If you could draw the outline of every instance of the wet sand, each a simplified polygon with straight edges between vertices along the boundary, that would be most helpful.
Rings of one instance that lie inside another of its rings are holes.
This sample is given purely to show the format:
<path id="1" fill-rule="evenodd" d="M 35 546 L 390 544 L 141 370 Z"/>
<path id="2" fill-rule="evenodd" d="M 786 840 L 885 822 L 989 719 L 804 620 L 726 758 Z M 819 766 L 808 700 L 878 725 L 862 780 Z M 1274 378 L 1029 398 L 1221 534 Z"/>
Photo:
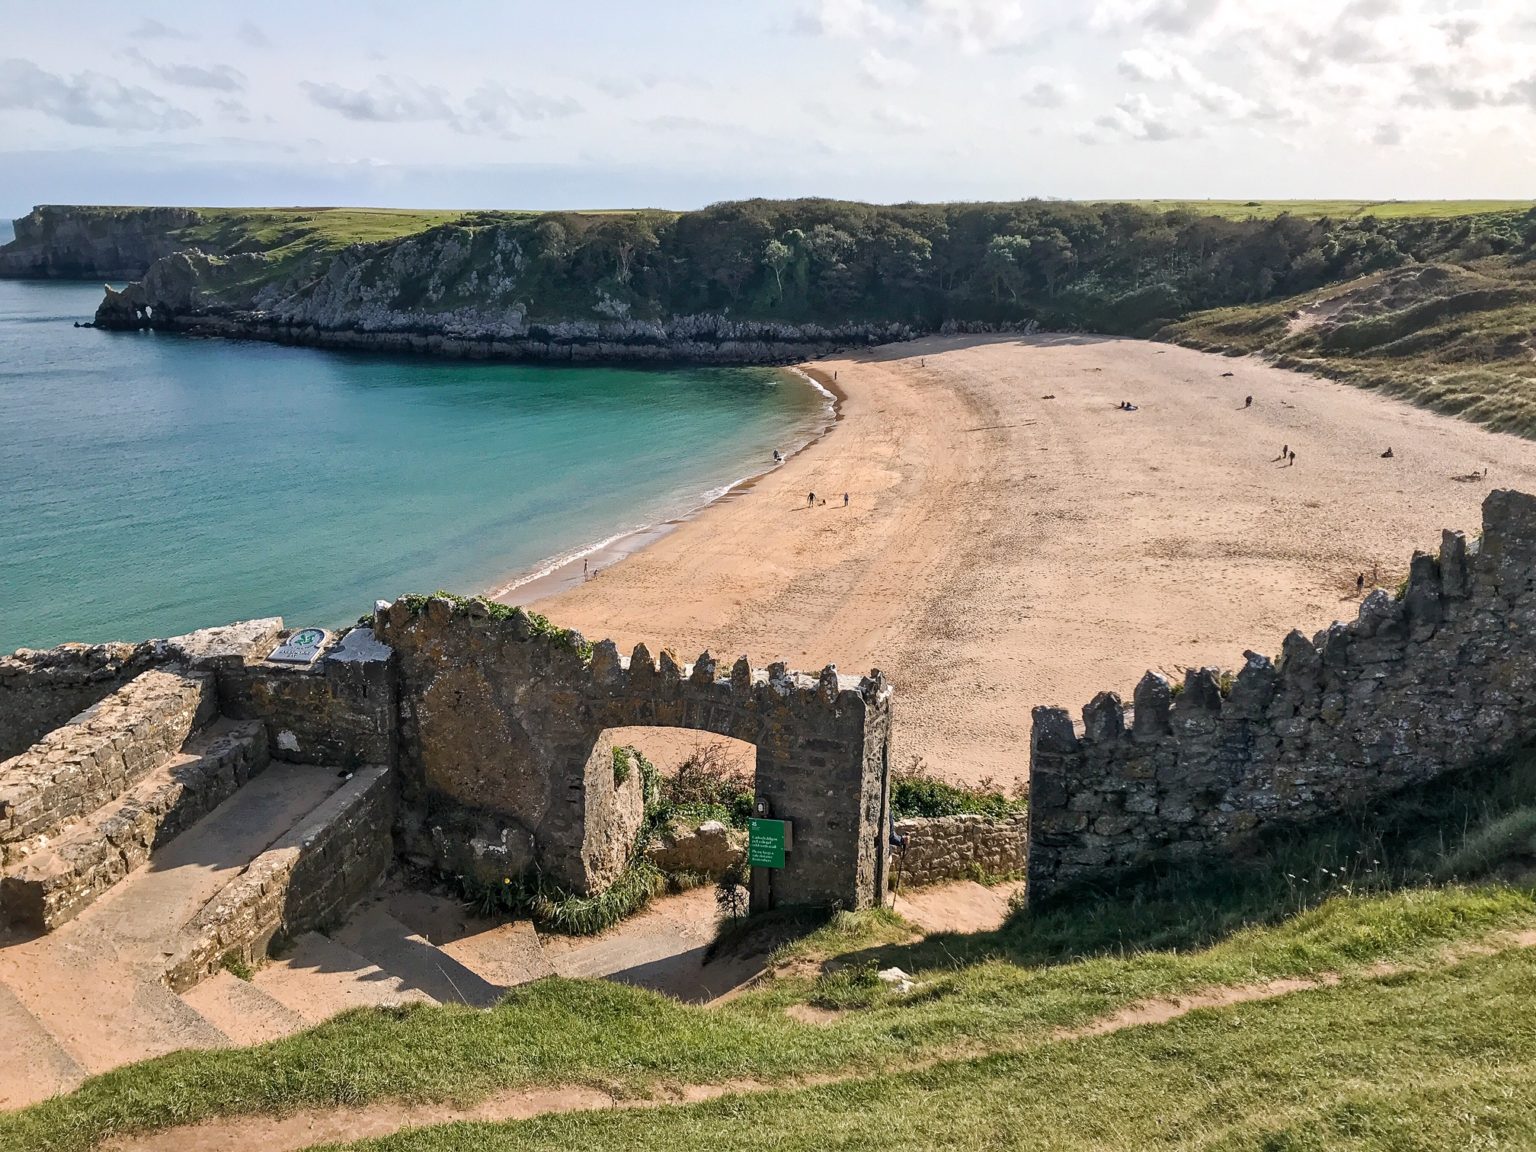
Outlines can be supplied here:
<path id="1" fill-rule="evenodd" d="M 844 397 L 837 427 L 786 464 L 582 582 L 536 600 L 537 608 L 591 638 L 670 648 L 687 661 L 706 648 L 726 660 L 746 652 L 759 667 L 779 658 L 808 671 L 833 661 L 845 674 L 881 667 L 897 689 L 896 763 L 918 757 L 950 779 L 1011 784 L 1027 775 L 1031 707 L 1041 703 L 1080 709 L 1100 689 L 1129 694 L 1145 669 L 1240 665 L 1245 647 L 1273 654 L 1292 626 L 1309 632 L 1354 615 L 1356 573 L 1395 588 L 1414 548 L 1436 549 L 1442 526 L 1477 531 L 1481 499 L 1495 486 L 1536 490 L 1536 445 L 1352 388 L 1266 366 L 1148 342 L 1079 336 L 933 338 L 806 366 L 836 378 Z M 1297 452 L 1294 467 L 1277 461 L 1283 444 Z M 1483 482 L 1453 479 L 1487 466 Z"/>

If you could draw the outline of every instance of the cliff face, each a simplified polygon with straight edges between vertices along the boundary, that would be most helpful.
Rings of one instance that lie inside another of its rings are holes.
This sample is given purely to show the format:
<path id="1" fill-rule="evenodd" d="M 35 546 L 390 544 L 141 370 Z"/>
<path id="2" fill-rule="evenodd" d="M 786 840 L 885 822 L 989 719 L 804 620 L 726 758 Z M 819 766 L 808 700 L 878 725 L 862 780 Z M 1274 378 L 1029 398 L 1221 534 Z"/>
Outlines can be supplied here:
<path id="1" fill-rule="evenodd" d="M 865 322 L 830 325 L 734 319 L 724 312 L 639 316 L 621 282 L 598 286 L 582 300 L 564 302 L 573 315 L 544 318 L 534 314 L 531 287 L 524 275 L 527 260 L 515 235 L 505 230 L 446 227 L 392 241 L 353 246 L 295 261 L 281 261 L 261 252 L 220 256 L 193 249 L 164 255 L 122 293 L 109 292 L 97 314 L 96 325 L 109 328 L 152 327 L 194 334 L 259 339 L 316 346 L 487 359 L 690 361 L 727 364 L 768 363 L 797 359 L 841 347 L 911 338 L 917 330 L 900 322 Z"/>
<path id="2" fill-rule="evenodd" d="M 40 206 L 14 222 L 15 240 L 0 247 L 0 276 L 124 280 L 141 277 L 154 261 L 182 247 L 176 233 L 200 220 L 196 210 L 177 208 L 83 208 L 59 206 Z"/>

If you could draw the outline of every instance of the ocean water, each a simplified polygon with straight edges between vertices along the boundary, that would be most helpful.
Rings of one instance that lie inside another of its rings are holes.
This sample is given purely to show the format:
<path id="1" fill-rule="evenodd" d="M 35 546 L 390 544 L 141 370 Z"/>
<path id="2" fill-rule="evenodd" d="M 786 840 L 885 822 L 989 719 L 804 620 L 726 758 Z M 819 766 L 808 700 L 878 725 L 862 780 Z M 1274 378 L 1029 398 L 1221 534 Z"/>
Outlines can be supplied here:
<path id="1" fill-rule="evenodd" d="M 687 511 L 814 434 L 825 421 L 826 400 L 801 379 L 767 369 L 632 369 L 471 364 L 323 352 L 264 344 L 75 329 L 71 322 L 91 316 L 101 292 L 94 284 L 0 281 L 0 652 L 76 640 L 141 639 L 249 617 L 283 615 L 290 624 L 341 625 L 370 610 L 375 599 L 441 588 L 471 592 L 494 587 L 549 560 Z"/>

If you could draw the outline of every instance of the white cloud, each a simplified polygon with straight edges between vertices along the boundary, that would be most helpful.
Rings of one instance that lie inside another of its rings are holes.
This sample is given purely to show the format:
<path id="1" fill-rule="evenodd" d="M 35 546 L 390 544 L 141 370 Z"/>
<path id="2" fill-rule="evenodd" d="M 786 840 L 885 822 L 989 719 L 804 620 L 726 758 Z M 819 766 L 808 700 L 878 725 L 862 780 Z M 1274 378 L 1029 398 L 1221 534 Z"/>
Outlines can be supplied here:
<path id="1" fill-rule="evenodd" d="M 1396 146 L 1402 144 L 1404 139 L 1404 133 L 1401 125 L 1389 122 L 1383 122 L 1377 126 L 1371 136 L 1371 142 L 1376 145 L 1387 147 Z"/>
<path id="2" fill-rule="evenodd" d="M 868 42 L 878 40 L 922 45 L 956 47 L 967 53 L 1010 51 L 1039 35 L 1040 23 L 1022 0 L 817 0 L 799 10 L 794 27 L 810 34 Z"/>
<path id="3" fill-rule="evenodd" d="M 1145 94 L 1137 93 L 1125 97 L 1109 112 L 1096 118 L 1094 126 L 1130 139 L 1149 142 L 1161 142 L 1175 140 L 1199 134 L 1199 126 L 1181 122 L 1172 109 L 1155 105 Z"/>
<path id="4" fill-rule="evenodd" d="M 927 118 L 891 104 L 887 104 L 872 109 L 870 114 L 872 122 L 884 131 L 906 134 L 923 132 L 929 128 L 931 123 Z"/>
<path id="5" fill-rule="evenodd" d="M 124 51 L 124 56 L 152 72 L 166 82 L 178 86 L 232 92 L 244 90 L 247 83 L 245 75 L 231 66 L 219 64 L 208 67 L 186 64 L 159 64 L 150 59 L 139 49 L 131 47 Z"/>
<path id="6" fill-rule="evenodd" d="M 237 32 L 238 37 L 246 46 L 260 50 L 268 50 L 274 47 L 272 40 L 260 27 L 250 21 L 244 21 L 240 26 Z"/>
<path id="7" fill-rule="evenodd" d="M 398 123 L 416 121 L 450 120 L 455 116 L 443 89 L 419 84 L 411 80 L 381 75 L 365 89 L 351 89 L 332 83 L 302 82 L 301 86 L 315 105 L 337 112 L 349 120 L 382 123 Z"/>
<path id="8" fill-rule="evenodd" d="M 381 123 L 442 122 L 460 132 L 472 134 L 488 133 L 516 139 L 512 123 L 550 120 L 576 115 L 584 109 L 572 97 L 547 95 L 486 82 L 461 102 L 456 102 L 444 88 L 421 84 L 409 78 L 380 75 L 366 88 L 354 89 L 335 84 L 303 82 L 302 87 L 313 103 L 355 121 Z"/>
<path id="9" fill-rule="evenodd" d="M 159 39 L 170 39 L 183 40 L 192 38 L 185 33 L 169 26 L 158 20 L 150 18 L 144 18 L 127 34 L 132 38 L 152 40 Z"/>
<path id="10" fill-rule="evenodd" d="M 913 82 L 917 76 L 917 69 L 907 61 L 888 57 L 877 48 L 870 47 L 860 56 L 860 70 L 866 82 L 877 88 L 905 86 Z"/>
<path id="11" fill-rule="evenodd" d="M 144 87 L 123 84 L 112 77 L 89 71 L 68 77 L 45 71 L 26 59 L 0 60 L 0 110 L 27 110 L 77 126 L 135 131 L 186 129 L 199 123 L 198 118 Z"/>

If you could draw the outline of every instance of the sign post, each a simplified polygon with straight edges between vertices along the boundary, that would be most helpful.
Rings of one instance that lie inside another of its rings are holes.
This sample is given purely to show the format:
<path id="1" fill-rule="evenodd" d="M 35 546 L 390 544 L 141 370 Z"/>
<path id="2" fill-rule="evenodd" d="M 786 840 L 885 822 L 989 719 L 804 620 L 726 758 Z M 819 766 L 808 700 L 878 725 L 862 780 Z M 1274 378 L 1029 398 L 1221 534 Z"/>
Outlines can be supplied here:
<path id="1" fill-rule="evenodd" d="M 759 797 L 754 806 L 753 816 L 749 821 L 749 837 L 747 859 L 750 866 L 750 911 L 755 914 L 773 908 L 772 871 L 785 868 L 785 855 L 792 843 L 792 826 L 789 822 L 771 818 L 771 806 L 766 798 Z"/>

